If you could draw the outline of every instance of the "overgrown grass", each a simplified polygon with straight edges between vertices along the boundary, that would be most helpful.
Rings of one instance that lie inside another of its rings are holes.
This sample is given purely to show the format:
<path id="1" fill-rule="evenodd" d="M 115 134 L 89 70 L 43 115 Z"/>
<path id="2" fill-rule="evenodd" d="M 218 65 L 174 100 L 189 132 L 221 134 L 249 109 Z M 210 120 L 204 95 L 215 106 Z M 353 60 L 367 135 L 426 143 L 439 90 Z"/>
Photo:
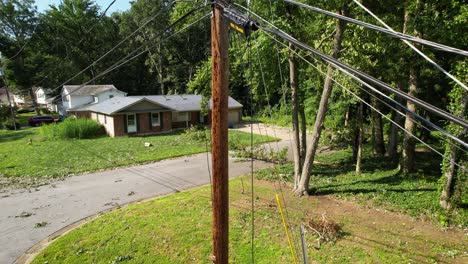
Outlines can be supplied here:
<path id="1" fill-rule="evenodd" d="M 87 139 L 96 138 L 102 136 L 106 134 L 104 127 L 100 124 L 94 120 L 86 118 L 66 118 L 63 122 L 56 124 L 43 125 L 39 130 L 39 133 L 48 139 Z"/>
<path id="2" fill-rule="evenodd" d="M 144 263 L 210 263 L 209 258 L 211 254 L 211 222 L 212 212 L 209 186 L 168 196 L 156 200 L 132 205 L 112 212 L 96 219 L 72 231 L 54 242 L 33 261 L 33 263 Z M 327 217 L 331 218 L 342 228 L 342 234 L 335 242 L 322 244 L 319 250 L 315 248 L 315 233 L 310 230 L 306 234 L 307 248 L 309 263 L 413 263 L 448 262 L 463 263 L 463 242 L 459 239 L 464 234 L 458 234 L 452 239 L 437 228 L 425 226 L 421 232 L 412 230 L 415 237 L 404 233 L 406 224 L 411 228 L 418 228 L 419 224 L 406 220 L 398 222 L 381 218 L 384 213 L 368 214 L 368 209 L 360 209 L 353 205 L 347 204 L 335 205 L 337 201 L 327 200 L 300 199 L 291 196 L 291 192 L 283 192 L 284 204 L 287 204 L 287 220 L 291 228 L 293 243 L 298 256 L 301 254 L 298 226 L 307 219 L 314 218 L 325 210 L 329 210 Z M 294 263 L 290 251 L 275 198 L 276 189 L 270 183 L 255 181 L 255 232 L 254 237 L 255 263 Z M 252 263 L 251 255 L 251 228 L 252 214 L 250 210 L 251 193 L 248 179 L 237 179 L 230 181 L 229 244 L 229 263 Z M 347 214 L 345 210 L 351 210 L 352 214 Z M 438 233 L 433 238 L 434 230 Z"/>
<path id="3" fill-rule="evenodd" d="M 468 194 L 465 190 L 462 198 L 464 206 L 448 213 L 440 208 L 439 203 L 440 157 L 428 152 L 418 152 L 416 156 L 418 171 L 412 174 L 406 175 L 399 173 L 396 163 L 385 158 L 372 156 L 369 149 L 365 152 L 361 176 L 356 176 L 354 163 L 352 159 L 352 149 L 346 149 L 335 152 L 319 155 L 316 160 L 319 164 L 313 164 L 310 182 L 310 193 L 314 195 L 331 195 L 365 204 L 382 207 L 388 210 L 406 213 L 415 218 L 427 218 L 442 225 L 457 225 L 463 227 L 468 227 L 468 211 L 466 207 L 468 200 Z M 289 164 L 273 169 L 266 169 L 258 172 L 257 178 L 270 180 L 280 178 L 286 181 L 292 182 L 293 174 L 293 164 Z M 462 183 L 466 187 L 468 183 Z"/>
<path id="4" fill-rule="evenodd" d="M 15 181 L 30 178 L 40 178 L 61 177 L 73 174 L 135 164 L 151 162 L 173 157 L 188 155 L 206 151 L 205 142 L 190 140 L 180 135 L 180 131 L 169 134 L 164 134 L 147 137 L 126 137 L 114 138 L 104 137 L 92 139 L 59 139 L 47 140 L 38 133 L 38 128 L 31 128 L 18 131 L 0 131 L 0 156 L 2 160 L 0 164 L 0 188 Z M 250 142 L 250 135 L 239 131 L 230 130 L 230 140 L 238 141 L 247 146 Z M 269 137 L 254 135 L 257 143 L 270 141 L 275 139 Z M 144 147 L 145 142 L 151 143 L 153 147 Z M 31 138 L 32 144 L 28 144 Z"/>

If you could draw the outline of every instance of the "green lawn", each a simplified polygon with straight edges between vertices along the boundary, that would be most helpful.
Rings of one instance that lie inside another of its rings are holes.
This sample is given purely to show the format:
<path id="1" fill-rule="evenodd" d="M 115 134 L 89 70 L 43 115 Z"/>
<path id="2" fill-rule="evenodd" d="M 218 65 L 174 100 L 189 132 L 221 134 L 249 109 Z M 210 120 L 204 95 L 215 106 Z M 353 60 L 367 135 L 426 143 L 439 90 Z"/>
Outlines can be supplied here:
<path id="1" fill-rule="evenodd" d="M 210 263 L 209 258 L 211 251 L 211 222 L 212 214 L 209 186 L 167 196 L 151 201 L 135 204 L 113 211 L 86 224 L 57 239 L 36 258 L 32 263 L 156 263 L 160 264 L 189 263 Z M 310 219 L 321 219 L 322 212 L 327 211 L 328 219 L 337 223 L 341 228 L 341 232 L 332 243 L 322 243 L 319 249 L 316 248 L 316 237 L 310 228 L 306 234 L 308 258 L 311 263 L 463 263 L 467 256 L 464 252 L 463 232 L 453 233 L 442 232 L 439 228 L 390 213 L 378 212 L 369 214 L 369 209 L 357 206 L 352 203 L 341 202 L 338 206 L 336 201 L 325 197 L 301 199 L 292 196 L 285 185 L 283 195 L 287 211 L 287 220 L 292 229 L 292 239 L 297 254 L 301 253 L 298 226 Z M 262 181 L 255 181 L 255 263 L 294 263 L 290 251 L 278 208 L 275 199 L 275 194 L 280 192 L 274 184 Z M 230 181 L 230 216 L 229 244 L 230 263 L 251 263 L 251 205 L 250 180 L 238 178 Z"/>
<path id="2" fill-rule="evenodd" d="M 346 149 L 330 153 L 318 155 L 317 160 L 321 164 L 315 164 L 312 169 L 310 183 L 310 192 L 314 195 L 332 195 L 339 198 L 351 200 L 363 204 L 382 207 L 388 210 L 402 212 L 410 215 L 415 218 L 430 219 L 443 225 L 448 225 L 464 227 L 468 227 L 468 211 L 465 207 L 468 203 L 468 195 L 466 191 L 462 192 L 463 207 L 448 213 L 439 207 L 439 181 L 441 176 L 440 167 L 440 157 L 433 153 L 426 151 L 419 151 L 416 156 L 417 172 L 409 175 L 399 173 L 395 163 L 385 158 L 372 156 L 370 147 L 364 153 L 361 177 L 355 175 L 355 165 L 352 159 L 352 149 Z M 274 169 L 266 169 L 258 172 L 258 178 L 271 180 L 279 176 L 292 183 L 293 175 L 293 164 L 287 164 Z M 467 179 L 463 179 L 461 190 L 468 188 Z"/>
<path id="3" fill-rule="evenodd" d="M 64 140 L 58 139 L 46 140 L 38 133 L 38 128 L 30 128 L 17 131 L 0 130 L 0 159 L 0 188 L 2 182 L 6 182 L 20 178 L 36 178 L 59 177 L 80 173 L 134 164 L 156 161 L 168 158 L 198 153 L 206 151 L 205 142 L 198 140 L 192 140 L 182 135 L 180 131 L 169 134 L 165 134 L 148 137 L 123 137 L 117 138 L 103 137 L 95 139 L 77 140 Z M 250 144 L 250 135 L 239 131 L 229 130 L 229 140 L 242 144 Z M 255 144 L 273 140 L 275 139 L 256 135 L 254 139 Z M 151 143 L 153 147 L 144 147 L 145 142 Z M 32 144 L 28 144 L 29 139 L 32 139 Z"/>

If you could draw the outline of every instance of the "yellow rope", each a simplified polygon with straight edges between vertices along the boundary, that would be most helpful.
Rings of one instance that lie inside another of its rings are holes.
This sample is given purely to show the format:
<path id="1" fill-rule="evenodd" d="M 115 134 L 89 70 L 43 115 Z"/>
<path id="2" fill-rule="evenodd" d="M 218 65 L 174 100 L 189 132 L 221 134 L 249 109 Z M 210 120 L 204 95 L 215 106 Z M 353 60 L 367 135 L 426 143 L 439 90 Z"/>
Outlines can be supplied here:
<path id="1" fill-rule="evenodd" d="M 285 218 L 280 200 L 279 196 L 276 192 L 276 198 L 280 211 L 283 223 L 283 227 L 284 226 L 290 248 L 292 256 L 293 256 L 294 262 L 296 264 L 298 263 L 297 257 L 292 243 L 290 235 Z"/>

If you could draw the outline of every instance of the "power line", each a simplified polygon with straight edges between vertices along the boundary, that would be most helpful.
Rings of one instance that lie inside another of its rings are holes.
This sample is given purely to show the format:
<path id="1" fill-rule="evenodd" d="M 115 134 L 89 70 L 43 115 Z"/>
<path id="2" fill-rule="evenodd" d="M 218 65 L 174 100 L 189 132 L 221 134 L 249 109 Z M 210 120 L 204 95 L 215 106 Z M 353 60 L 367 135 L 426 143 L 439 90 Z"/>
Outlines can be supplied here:
<path id="1" fill-rule="evenodd" d="M 284 39 L 298 47 L 309 51 L 335 67 L 343 71 L 343 69 L 352 73 L 376 85 L 385 90 L 389 91 L 398 96 L 412 102 L 417 105 L 426 110 L 437 115 L 457 124 L 465 128 L 468 128 L 468 123 L 464 120 L 453 115 L 432 105 L 431 105 L 420 99 L 413 96 L 407 94 L 365 73 L 355 69 L 329 56 L 324 54 L 305 44 L 299 41 L 293 37 L 283 31 L 279 29 L 275 26 L 272 28 L 265 27 L 260 25 L 259 28 L 267 32 L 271 33 L 280 37 Z M 353 75 L 356 79 L 360 79 Z"/>
<path id="2" fill-rule="evenodd" d="M 374 107 L 368 103 L 363 99 L 347 88 L 339 82 L 334 79 L 335 78 L 330 77 L 331 80 L 338 85 L 343 89 L 348 92 L 352 95 L 357 99 L 365 104 L 375 111 L 383 117 L 388 120 L 395 125 L 400 129 L 414 138 L 421 143 L 440 156 L 444 159 L 451 162 L 453 161 L 440 152 L 429 144 L 422 140 L 390 118 Z M 294 53 L 300 58 L 319 72 L 324 75 L 327 74 L 322 71 L 315 65 L 306 59 L 296 51 L 292 50 L 293 54 Z M 465 167 L 460 164 L 453 162 L 460 169 L 466 172 L 468 172 Z M 267 34 L 270 38 L 284 46 L 290 49 L 286 45 L 277 40 L 269 34 Z"/>
<path id="3" fill-rule="evenodd" d="M 458 84 L 466 90 L 468 90 L 468 87 L 448 72 L 423 53 L 413 45 L 407 41 L 408 40 L 403 39 L 404 43 L 406 44 L 431 64 L 442 72 L 448 77 Z M 374 14 L 368 9 L 366 7 L 356 0 L 352 0 L 373 17 L 377 20 L 388 29 L 394 32 L 395 31 L 377 16 Z"/>
<path id="4" fill-rule="evenodd" d="M 84 69 L 67 80 L 60 85 L 54 88 L 53 90 L 55 90 L 61 87 L 66 84 L 70 81 L 74 79 L 81 74 L 87 70 L 92 67 L 98 62 L 100 61 L 121 45 L 127 40 L 138 32 L 149 23 L 158 17 L 164 12 L 168 10 L 173 4 L 177 2 L 177 0 L 170 2 L 168 5 L 163 8 L 155 15 L 150 18 L 144 23 L 130 34 L 109 50 L 103 55 L 101 57 L 94 61 L 88 66 Z"/>
<path id="5" fill-rule="evenodd" d="M 250 12 L 258 18 L 269 25 L 272 29 L 259 25 L 257 26 L 264 31 L 280 37 L 284 39 L 298 47 L 309 51 L 321 58 L 323 60 L 329 63 L 350 77 L 363 84 L 372 90 L 384 96 L 389 97 L 377 89 L 363 81 L 361 79 L 350 73 L 351 72 L 379 86 L 384 89 L 389 90 L 395 94 L 415 103 L 430 112 L 435 113 L 445 118 L 466 128 L 468 125 L 465 121 L 425 102 L 417 98 L 410 96 L 371 76 L 353 68 L 339 61 L 321 53 L 307 45 L 300 42 L 288 34 L 279 29 L 274 25 L 245 7 L 238 5 L 248 12 Z M 435 125 L 404 107 L 404 106 L 398 103 L 401 108 L 405 109 L 409 113 L 434 128 L 438 130 L 448 137 L 465 146 L 468 146 L 468 144 Z"/>
<path id="6" fill-rule="evenodd" d="M 131 57 L 130 56 L 134 54 L 139 50 L 140 50 L 147 45 L 146 43 L 142 45 L 138 48 L 134 50 L 123 58 L 109 67 L 104 71 L 90 80 L 84 83 L 76 89 L 62 96 L 67 96 L 81 89 L 86 85 L 97 79 L 122 66 L 145 53 L 151 48 L 157 45 L 160 42 L 157 42 L 144 50 Z M 159 37 L 165 34 L 170 29 L 190 15 L 191 15 L 195 12 L 201 10 L 207 6 L 201 6 L 191 10 L 182 16 L 177 20 L 170 25 L 165 29 L 161 31 L 159 35 L 155 36 L 155 38 Z M 202 20 L 208 17 L 211 13 L 207 14 L 176 32 L 163 39 L 159 40 L 161 41 L 169 39 L 175 35 L 181 32 L 197 23 Z M 53 101 L 61 100 L 61 98 L 58 98 Z"/>
<path id="7" fill-rule="evenodd" d="M 468 51 L 466 51 L 445 45 L 415 37 L 410 35 L 394 31 L 393 29 L 387 29 L 368 23 L 328 11 L 291 0 L 282 0 L 285 2 L 326 15 L 358 25 L 367 28 L 380 32 L 384 33 L 393 37 L 414 42 L 434 48 L 440 50 L 464 56 L 468 56 Z M 356 0 L 352 0 L 356 2 Z"/>
<path id="8" fill-rule="evenodd" d="M 419 119 L 448 137 L 468 148 L 468 144 L 454 136 L 410 110 L 401 104 L 392 99 L 387 95 L 350 73 L 353 73 L 387 90 L 389 90 L 395 94 L 400 96 L 417 104 L 423 108 L 433 113 L 443 113 L 443 115 L 438 114 L 453 122 L 458 121 L 460 125 L 467 127 L 468 125 L 464 120 L 462 120 L 419 99 L 408 95 L 371 76 L 357 70 L 339 61 L 321 53 L 312 48 L 307 45 L 300 42 L 278 29 L 277 30 L 283 33 L 280 33 L 280 38 L 282 34 L 286 34 L 286 39 L 295 45 L 312 52 L 316 55 L 332 65 L 350 77 L 363 84 L 370 89 L 392 101 L 401 108 L 405 110 L 409 114 Z M 275 30 L 266 29 L 267 32 L 274 34 Z"/>

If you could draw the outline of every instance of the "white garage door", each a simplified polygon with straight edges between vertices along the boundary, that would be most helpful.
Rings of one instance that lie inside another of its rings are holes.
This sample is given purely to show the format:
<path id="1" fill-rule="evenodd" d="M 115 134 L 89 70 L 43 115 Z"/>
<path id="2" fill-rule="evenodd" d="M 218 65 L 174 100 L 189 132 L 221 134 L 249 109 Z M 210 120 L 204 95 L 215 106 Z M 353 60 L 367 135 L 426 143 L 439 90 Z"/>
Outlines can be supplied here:
<path id="1" fill-rule="evenodd" d="M 232 110 L 234 111 L 229 111 L 228 114 L 228 123 L 231 124 L 238 124 L 239 122 L 239 111 L 237 110 Z"/>

